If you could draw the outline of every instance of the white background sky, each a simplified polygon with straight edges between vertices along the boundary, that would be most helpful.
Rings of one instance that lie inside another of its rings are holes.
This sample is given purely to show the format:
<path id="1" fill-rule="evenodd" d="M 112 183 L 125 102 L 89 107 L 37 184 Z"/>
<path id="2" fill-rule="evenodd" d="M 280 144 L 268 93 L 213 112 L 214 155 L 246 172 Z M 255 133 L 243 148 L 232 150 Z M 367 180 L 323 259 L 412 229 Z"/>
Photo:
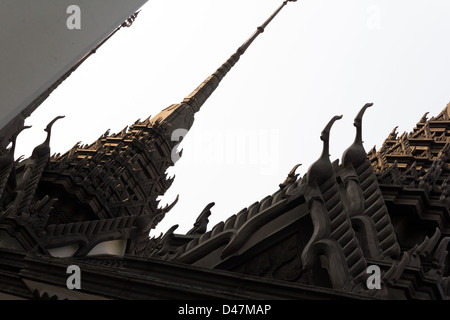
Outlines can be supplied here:
<path id="1" fill-rule="evenodd" d="M 288 4 L 248 50 L 197 115 L 194 125 L 182 144 L 183 156 L 169 172 L 169 176 L 176 175 L 174 183 L 161 201 L 161 205 L 172 202 L 179 193 L 180 201 L 151 234 L 156 235 L 179 223 L 178 233 L 185 233 L 191 228 L 197 216 L 209 202 L 214 202 L 209 228 L 275 191 L 295 164 L 303 163 L 297 171 L 302 177 L 321 152 L 320 132 L 332 116 L 343 113 L 344 118 L 334 124 L 331 134 L 331 161 L 338 159 L 354 138 L 353 118 L 366 102 L 375 103 L 365 114 L 363 132 L 366 151 L 377 145 L 377 150 L 394 126 L 399 126 L 400 133 L 411 130 L 426 111 L 436 116 L 450 100 L 450 41 L 450 0 L 397 0 L 393 1 L 345 0 L 305 0 Z M 173 103 L 178 103 L 224 62 L 283 1 L 277 0 L 148 0 L 131 28 L 122 29 L 93 55 L 42 104 L 25 123 L 34 126 L 19 136 L 16 155 L 30 155 L 34 147 L 45 139 L 44 127 L 57 115 L 67 116 L 55 124 L 51 143 L 52 152 L 65 152 L 77 142 L 91 143 L 108 129 L 115 133 L 139 119 L 145 119 Z"/>

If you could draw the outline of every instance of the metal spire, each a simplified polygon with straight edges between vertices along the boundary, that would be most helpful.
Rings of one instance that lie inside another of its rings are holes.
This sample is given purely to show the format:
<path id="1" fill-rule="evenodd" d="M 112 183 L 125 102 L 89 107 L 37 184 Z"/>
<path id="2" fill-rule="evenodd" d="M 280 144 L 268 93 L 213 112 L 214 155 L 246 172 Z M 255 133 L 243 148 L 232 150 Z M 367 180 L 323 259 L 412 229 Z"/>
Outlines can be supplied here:
<path id="1" fill-rule="evenodd" d="M 260 26 L 257 29 L 251 37 L 240 47 L 236 51 L 219 69 L 208 78 L 195 90 L 182 101 L 191 106 L 196 113 L 217 87 L 220 82 L 246 51 L 255 39 L 262 33 L 268 25 L 288 2 L 294 2 L 298 0 L 288 0 L 283 2 L 281 6 Z"/>
<path id="2" fill-rule="evenodd" d="M 206 101 L 218 86 L 221 81 L 245 52 L 251 44 L 263 31 L 288 2 L 294 2 L 298 0 L 288 0 L 283 2 L 281 6 L 260 26 L 257 29 L 253 35 L 241 46 L 237 50 L 227 61 L 202 83 L 189 95 L 179 104 L 172 105 L 166 108 L 153 118 L 151 120 L 152 123 L 163 122 L 174 130 L 179 128 L 190 129 L 194 120 L 194 114 L 199 111 L 201 107 Z"/>

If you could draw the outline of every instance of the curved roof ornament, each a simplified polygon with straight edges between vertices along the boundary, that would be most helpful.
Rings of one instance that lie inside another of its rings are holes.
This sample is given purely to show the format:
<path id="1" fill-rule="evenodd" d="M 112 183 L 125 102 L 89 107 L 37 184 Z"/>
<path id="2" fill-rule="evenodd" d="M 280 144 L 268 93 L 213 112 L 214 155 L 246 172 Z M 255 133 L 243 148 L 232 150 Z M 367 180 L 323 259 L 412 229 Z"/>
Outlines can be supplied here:
<path id="1" fill-rule="evenodd" d="M 427 122 L 428 119 L 427 116 L 429 113 L 430 112 L 426 112 L 419 121 L 419 123 L 423 123 Z"/>
<path id="2" fill-rule="evenodd" d="M 362 108 L 357 115 L 354 120 L 354 126 L 356 127 L 357 131 L 357 133 L 355 139 L 355 143 L 361 144 L 362 145 L 363 144 L 362 135 L 362 119 L 365 112 L 367 108 L 373 106 L 373 103 L 366 103 Z"/>
<path id="3" fill-rule="evenodd" d="M 12 137 L 11 136 L 8 140 L 11 144 L 11 146 L 9 150 L 8 149 L 8 154 L 14 156 L 15 147 L 16 145 L 16 141 L 18 136 L 23 130 L 31 128 L 33 126 L 23 126 L 23 127 L 18 130 L 18 131 L 14 133 Z"/>
<path id="4" fill-rule="evenodd" d="M 0 156 L 0 197 L 2 196 L 6 186 L 9 183 L 13 190 L 16 186 L 16 182 L 14 166 L 14 154 L 16 145 L 16 141 L 17 137 L 22 131 L 26 129 L 31 128 L 31 126 L 24 126 L 17 131 L 8 140 L 12 145 L 6 152 L 6 153 Z"/>
<path id="5" fill-rule="evenodd" d="M 335 116 L 330 120 L 321 133 L 320 139 L 324 142 L 323 145 L 323 150 L 321 158 L 322 157 L 329 157 L 329 139 L 331 127 L 332 127 L 335 121 L 342 119 L 343 115 L 338 115 L 340 116 Z"/>
<path id="6" fill-rule="evenodd" d="M 396 140 L 397 138 L 397 134 L 398 134 L 397 132 L 398 126 L 397 127 L 396 125 L 390 133 L 387 139 L 388 140 Z"/>
<path id="7" fill-rule="evenodd" d="M 283 183 L 279 184 L 280 189 L 283 189 L 290 184 L 295 182 L 297 179 L 299 175 L 299 174 L 296 173 L 297 168 L 301 166 L 303 164 L 296 164 L 291 170 L 288 174 L 287 178 L 285 179 Z"/>
<path id="8" fill-rule="evenodd" d="M 53 125 L 56 121 L 60 119 L 65 118 L 65 116 L 59 116 L 55 117 L 50 123 L 49 122 L 46 128 L 43 130 L 46 131 L 50 136 L 51 130 L 51 129 Z"/>
<path id="9" fill-rule="evenodd" d="M 362 131 L 362 119 L 365 112 L 367 108 L 371 107 L 374 103 L 366 103 L 361 109 L 357 115 L 354 120 L 354 125 L 356 128 L 356 134 L 355 139 L 352 145 L 348 149 L 344 151 L 342 158 L 342 162 L 345 167 L 350 164 L 354 166 L 355 168 L 359 165 L 366 160 L 366 152 L 363 146 Z"/>
<path id="10" fill-rule="evenodd" d="M 45 141 L 34 149 L 32 154 L 32 158 L 40 157 L 49 155 L 50 149 L 50 142 L 51 130 L 54 123 L 58 120 L 65 117 L 66 116 L 57 116 L 50 122 L 44 130 L 45 131 L 47 132 L 47 136 Z"/>
<path id="11" fill-rule="evenodd" d="M 216 203 L 212 202 L 205 207 L 199 215 L 194 224 L 194 227 L 185 234 L 188 235 L 199 235 L 204 234 L 207 230 L 207 226 L 209 222 L 209 219 L 208 219 L 211 214 L 211 210 L 210 210 L 215 204 Z"/>
<path id="12" fill-rule="evenodd" d="M 339 120 L 344 116 L 340 115 L 332 118 L 325 127 L 322 132 L 320 138 L 323 142 L 323 148 L 322 153 L 319 159 L 311 165 L 309 169 L 308 168 L 307 179 L 308 183 L 312 183 L 314 182 L 319 186 L 327 180 L 334 175 L 331 163 L 329 157 L 329 144 L 330 132 L 333 125 L 335 121 Z"/>

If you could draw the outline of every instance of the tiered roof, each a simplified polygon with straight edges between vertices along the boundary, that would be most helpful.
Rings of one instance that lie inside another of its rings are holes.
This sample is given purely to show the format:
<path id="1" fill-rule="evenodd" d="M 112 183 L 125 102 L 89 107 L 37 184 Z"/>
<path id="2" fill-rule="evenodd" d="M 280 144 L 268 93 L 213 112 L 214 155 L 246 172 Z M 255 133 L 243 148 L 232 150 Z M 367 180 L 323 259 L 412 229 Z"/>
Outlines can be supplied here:
<path id="1" fill-rule="evenodd" d="M 8 241 L 17 242 L 17 247 L 27 251 L 37 244 L 37 250 L 49 254 L 64 247 L 68 256 L 84 256 L 90 254 L 96 246 L 106 242 L 121 241 L 126 243 L 126 253 L 140 255 L 146 250 L 149 231 L 155 227 L 176 202 L 161 209 L 157 198 L 165 193 L 174 180 L 166 175 L 167 169 L 174 164 L 172 151 L 178 142 L 172 140 L 172 133 L 178 129 L 190 130 L 194 117 L 225 76 L 269 23 L 289 1 L 285 1 L 227 61 L 180 103 L 169 106 L 153 118 L 149 117 L 143 121 L 138 121 L 116 134 L 110 134 L 109 130 L 90 145 L 77 144 L 63 155 L 58 154 L 50 157 L 50 132 L 52 124 L 61 117 L 55 118 L 46 129 L 48 136 L 43 144 L 35 148 L 31 157 L 23 161 L 14 162 L 15 134 L 12 148 L 0 151 L 0 201 L 0 222 L 5 219 L 5 224 L 0 229 L 8 230 Z M 120 249 L 116 254 L 123 253 Z"/>
<path id="2" fill-rule="evenodd" d="M 159 208 L 157 198 L 172 184 L 164 172 L 173 164 L 172 151 L 177 142 L 171 140 L 173 130 L 192 127 L 195 115 L 230 69 L 264 28 L 289 1 L 285 2 L 220 68 L 181 103 L 169 106 L 156 116 L 136 123 L 117 134 L 106 133 L 90 145 L 77 145 L 63 155 L 50 156 L 50 133 L 56 118 L 47 126 L 47 139 L 35 149 L 30 159 L 14 161 L 15 136 L 11 137 L 12 147 L 2 152 L 0 164 L 0 281 L 7 284 L 0 287 L 0 295 L 43 299 L 69 297 L 122 298 L 194 297 L 205 298 L 310 298 L 314 297 L 364 299 L 450 299 L 450 262 L 447 257 L 450 240 L 449 201 L 450 105 L 430 121 L 424 115 L 412 133 L 398 136 L 394 129 L 379 151 L 371 150 L 367 155 L 362 142 L 362 117 L 372 103 L 365 104 L 355 118 L 356 136 L 340 160 L 331 162 L 329 156 L 332 125 L 343 116 L 333 116 L 322 132 L 323 152 L 302 178 L 296 173 L 297 165 L 291 170 L 279 189 L 208 230 L 207 223 L 214 203 L 209 203 L 200 214 L 193 228 L 185 235 L 175 234 L 177 224 L 159 238 L 148 238 L 149 231 L 173 207 Z M 82 266 L 87 291 L 67 291 L 65 285 L 67 263 Z M 370 265 L 380 269 L 380 289 L 369 286 Z M 112 251 L 105 251 L 107 244 L 116 248 Z"/>

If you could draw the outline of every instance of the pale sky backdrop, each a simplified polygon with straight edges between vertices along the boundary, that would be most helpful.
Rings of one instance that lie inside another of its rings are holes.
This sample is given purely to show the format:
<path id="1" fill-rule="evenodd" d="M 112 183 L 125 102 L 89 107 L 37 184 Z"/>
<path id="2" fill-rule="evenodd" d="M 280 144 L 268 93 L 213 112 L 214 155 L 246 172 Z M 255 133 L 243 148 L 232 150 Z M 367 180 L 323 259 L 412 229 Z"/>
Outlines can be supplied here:
<path id="1" fill-rule="evenodd" d="M 331 132 L 331 161 L 338 159 L 354 138 L 353 118 L 366 101 L 375 103 L 365 114 L 363 132 L 366 151 L 376 145 L 378 149 L 393 127 L 399 126 L 399 132 L 410 131 L 426 111 L 435 116 L 450 102 L 450 0 L 304 0 L 288 4 L 248 50 L 197 115 L 193 128 L 182 143 L 183 156 L 169 172 L 169 176 L 176 175 L 173 185 L 161 200 L 161 206 L 172 202 L 179 193 L 179 203 L 150 235 L 158 235 L 176 223 L 180 225 L 176 232 L 185 233 L 191 228 L 197 216 L 209 202 L 214 202 L 209 228 L 275 191 L 295 164 L 303 163 L 297 171 L 302 177 L 321 152 L 320 132 L 332 116 L 343 113 L 344 118 L 336 123 Z M 45 139 L 44 127 L 57 115 L 67 116 L 55 124 L 51 142 L 52 152 L 65 152 L 77 142 L 92 143 L 108 129 L 115 133 L 139 119 L 144 119 L 173 103 L 178 103 L 227 59 L 283 1 L 277 0 L 149 0 L 131 28 L 122 29 L 93 55 L 43 103 L 25 123 L 34 126 L 19 136 L 16 155 L 30 155 L 34 147 Z"/>

